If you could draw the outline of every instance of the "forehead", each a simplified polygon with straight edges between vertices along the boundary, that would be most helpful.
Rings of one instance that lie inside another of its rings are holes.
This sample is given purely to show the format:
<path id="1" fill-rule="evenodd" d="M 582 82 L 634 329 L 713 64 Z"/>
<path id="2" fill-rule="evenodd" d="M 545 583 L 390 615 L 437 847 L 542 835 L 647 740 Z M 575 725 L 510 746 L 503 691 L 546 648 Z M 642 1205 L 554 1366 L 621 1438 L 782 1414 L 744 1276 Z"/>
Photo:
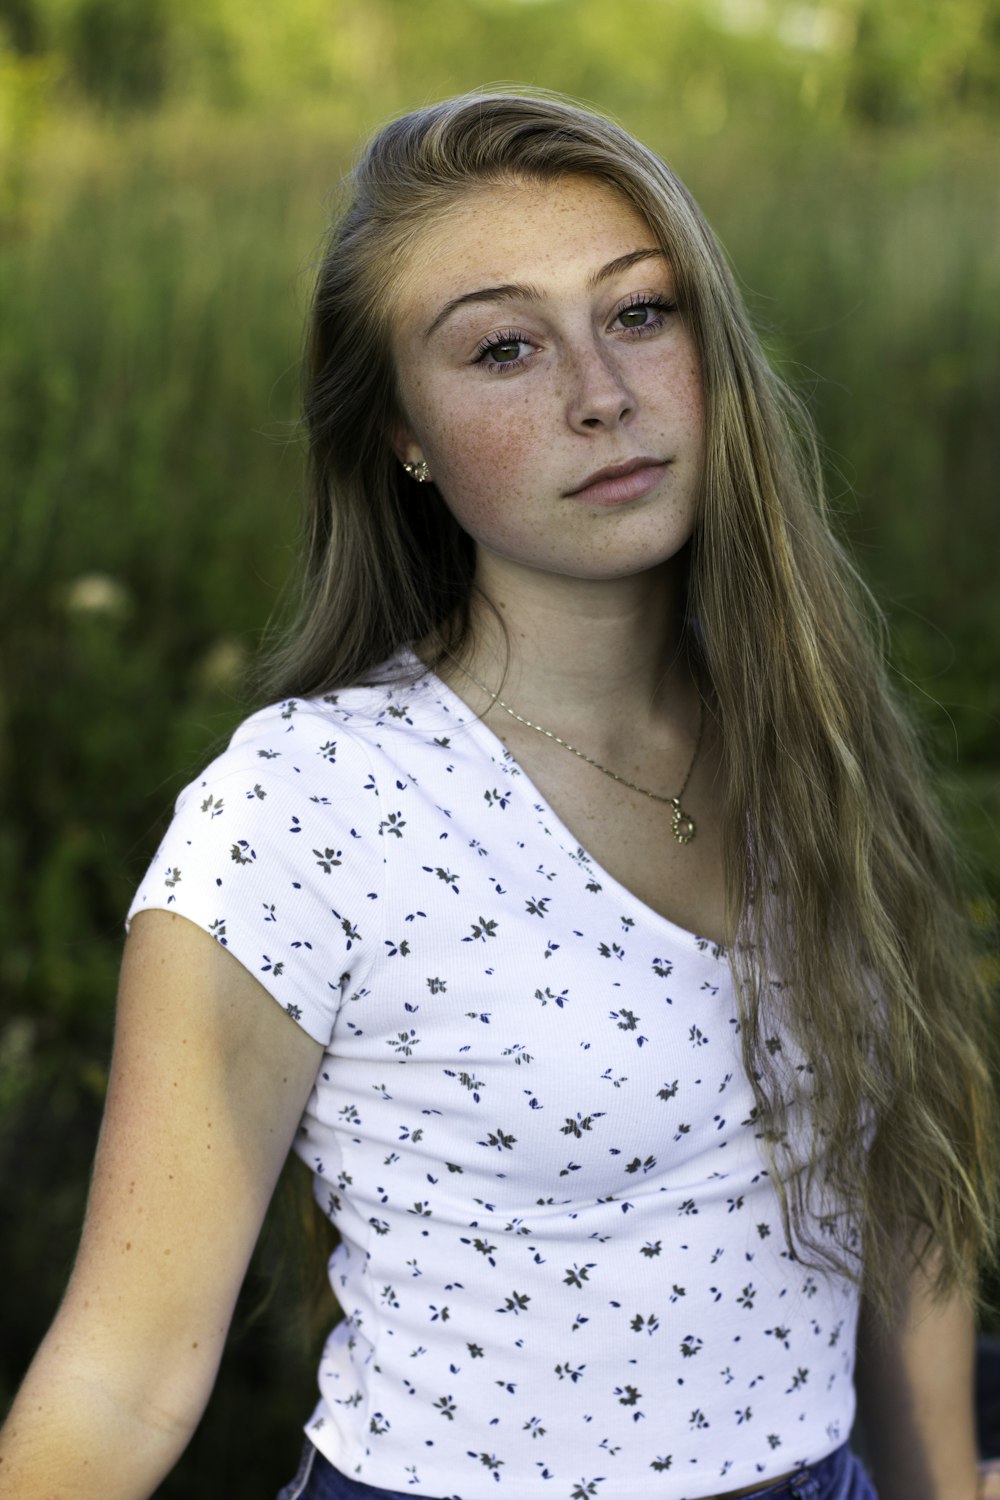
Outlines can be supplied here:
<path id="1" fill-rule="evenodd" d="M 402 270 L 395 307 L 397 328 L 404 330 L 431 315 L 449 299 L 480 287 L 518 283 L 544 288 L 577 278 L 584 281 L 597 269 L 636 249 L 657 247 L 656 237 L 637 209 L 612 187 L 590 177 L 569 176 L 547 181 L 532 180 L 472 186 L 444 210 L 411 243 Z"/>

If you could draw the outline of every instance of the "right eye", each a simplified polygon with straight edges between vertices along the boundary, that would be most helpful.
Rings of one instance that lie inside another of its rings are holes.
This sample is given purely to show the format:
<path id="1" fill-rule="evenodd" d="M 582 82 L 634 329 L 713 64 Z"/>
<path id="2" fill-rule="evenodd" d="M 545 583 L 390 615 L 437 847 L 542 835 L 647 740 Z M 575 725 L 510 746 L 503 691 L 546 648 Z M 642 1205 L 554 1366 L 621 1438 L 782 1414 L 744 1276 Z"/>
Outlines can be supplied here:
<path id="1" fill-rule="evenodd" d="M 523 363 L 526 353 L 533 347 L 528 340 L 515 331 L 510 330 L 491 335 L 482 341 L 478 348 L 475 363 L 482 364 L 488 369 L 498 372 L 519 368 Z"/>

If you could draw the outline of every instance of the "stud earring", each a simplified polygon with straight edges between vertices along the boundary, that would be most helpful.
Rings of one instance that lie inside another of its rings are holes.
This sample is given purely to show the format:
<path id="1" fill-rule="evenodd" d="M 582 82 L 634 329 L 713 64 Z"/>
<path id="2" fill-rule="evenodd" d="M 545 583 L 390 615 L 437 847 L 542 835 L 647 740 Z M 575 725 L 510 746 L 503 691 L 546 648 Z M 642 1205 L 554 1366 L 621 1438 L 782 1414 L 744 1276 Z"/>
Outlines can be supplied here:
<path id="1" fill-rule="evenodd" d="M 429 466 L 425 459 L 421 459 L 417 461 L 403 463 L 404 471 L 416 482 L 421 484 L 430 481 L 431 477 Z"/>

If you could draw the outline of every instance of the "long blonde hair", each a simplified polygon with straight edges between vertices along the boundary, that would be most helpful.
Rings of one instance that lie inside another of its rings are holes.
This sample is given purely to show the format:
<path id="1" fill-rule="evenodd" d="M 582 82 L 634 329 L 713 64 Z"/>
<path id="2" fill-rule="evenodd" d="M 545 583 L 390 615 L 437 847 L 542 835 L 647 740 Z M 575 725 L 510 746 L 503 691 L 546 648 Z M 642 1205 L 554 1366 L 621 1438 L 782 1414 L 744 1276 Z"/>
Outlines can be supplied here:
<path id="1" fill-rule="evenodd" d="M 433 487 L 406 478 L 388 444 L 397 405 L 389 338 L 395 284 L 425 229 L 473 185 L 584 174 L 609 185 L 640 213 L 672 262 L 680 308 L 699 349 L 705 390 L 707 451 L 699 520 L 690 550 L 686 644 L 721 734 L 725 764 L 724 865 L 744 1063 L 756 1095 L 756 1116 L 782 1203 L 787 1244 L 798 1258 L 854 1276 L 887 1311 L 903 1267 L 926 1262 L 938 1291 L 973 1291 L 977 1259 L 994 1250 L 997 1200 L 997 1116 L 986 1053 L 985 1000 L 967 934 L 951 844 L 931 794 L 919 745 L 887 677 L 879 613 L 828 525 L 816 443 L 807 413 L 766 362 L 722 251 L 696 203 L 669 167 L 615 124 L 554 95 L 484 92 L 452 99 L 394 120 L 375 137 L 355 166 L 319 272 L 309 333 L 304 409 L 309 445 L 311 506 L 299 618 L 271 659 L 267 690 L 273 696 L 317 694 L 360 680 L 405 644 L 433 638 L 460 652 L 471 630 L 474 549 Z M 807 1151 L 789 1123 L 803 1088 L 782 1032 L 809 1058 Z M 840 1214 L 816 1214 L 822 1200 L 840 1203 Z"/>

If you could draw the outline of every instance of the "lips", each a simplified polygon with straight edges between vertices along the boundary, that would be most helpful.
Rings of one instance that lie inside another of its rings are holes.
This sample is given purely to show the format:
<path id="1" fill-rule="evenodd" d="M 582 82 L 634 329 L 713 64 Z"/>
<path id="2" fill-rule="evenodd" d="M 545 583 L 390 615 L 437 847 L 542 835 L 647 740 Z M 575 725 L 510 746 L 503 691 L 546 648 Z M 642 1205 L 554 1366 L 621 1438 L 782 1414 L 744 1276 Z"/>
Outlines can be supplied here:
<path id="1" fill-rule="evenodd" d="M 648 457 L 641 457 L 618 464 L 611 465 L 594 472 L 578 486 L 566 492 L 566 495 L 601 504 L 618 504 L 642 497 L 658 484 L 669 461 Z"/>

